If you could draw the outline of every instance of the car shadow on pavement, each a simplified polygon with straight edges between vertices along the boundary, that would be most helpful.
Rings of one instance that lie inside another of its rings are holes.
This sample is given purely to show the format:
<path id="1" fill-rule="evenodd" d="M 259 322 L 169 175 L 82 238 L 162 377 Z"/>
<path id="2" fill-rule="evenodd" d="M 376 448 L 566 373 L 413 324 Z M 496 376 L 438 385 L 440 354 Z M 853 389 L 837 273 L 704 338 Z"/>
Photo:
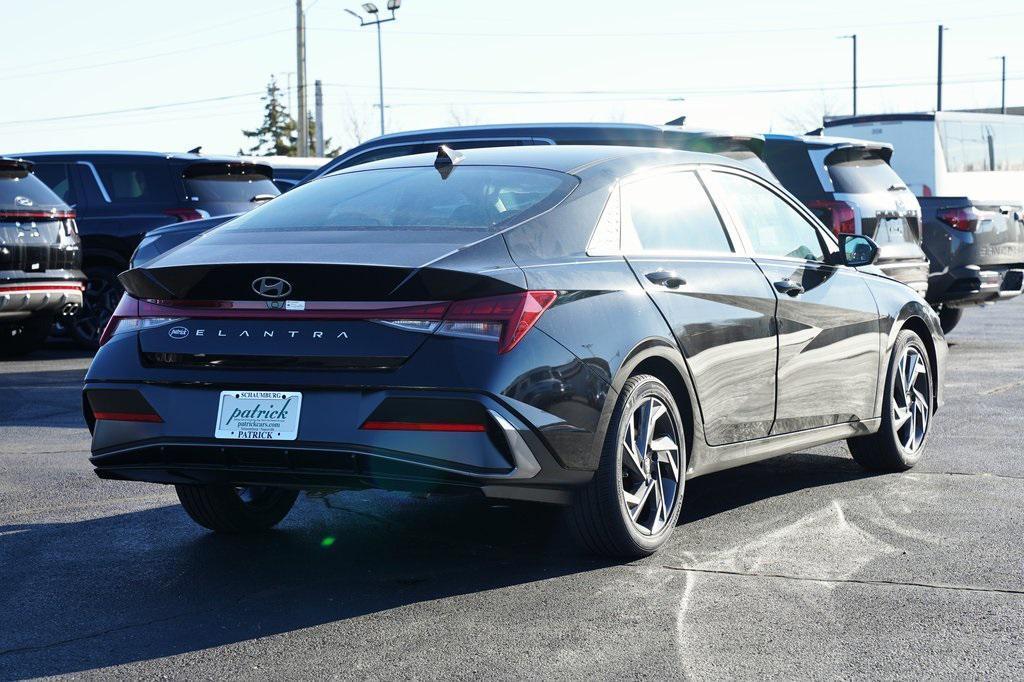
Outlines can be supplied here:
<path id="1" fill-rule="evenodd" d="M 81 386 L 86 370 L 74 369 L 60 369 L 47 371 L 33 371 L 0 373 L 0 390 L 10 396 L 17 396 L 16 400 L 0 401 L 0 428 L 11 426 L 40 426 L 74 428 L 81 428 L 85 426 L 82 410 Z"/>
<path id="2" fill-rule="evenodd" d="M 257 536 L 223 536 L 201 531 L 176 504 L 64 523 L 8 523 L 0 526 L 0 571 L 5 584 L 0 594 L 0 679 L 66 674 L 170 656 L 331 624 L 333 638 L 344 637 L 356 624 L 357 617 L 453 597 L 605 569 L 618 563 L 580 555 L 568 534 L 560 510 L 543 507 L 489 505 L 476 497 L 439 497 L 426 500 L 399 493 L 362 491 L 337 494 L 325 499 L 303 498 L 279 529 Z M 855 473 L 820 455 L 796 455 L 772 468 L 768 463 L 708 476 L 690 486 L 683 525 L 672 539 L 673 546 L 686 544 L 685 521 L 706 518 L 756 501 L 806 488 L 849 480 Z M 810 473 L 794 476 L 799 464 L 808 465 Z"/>

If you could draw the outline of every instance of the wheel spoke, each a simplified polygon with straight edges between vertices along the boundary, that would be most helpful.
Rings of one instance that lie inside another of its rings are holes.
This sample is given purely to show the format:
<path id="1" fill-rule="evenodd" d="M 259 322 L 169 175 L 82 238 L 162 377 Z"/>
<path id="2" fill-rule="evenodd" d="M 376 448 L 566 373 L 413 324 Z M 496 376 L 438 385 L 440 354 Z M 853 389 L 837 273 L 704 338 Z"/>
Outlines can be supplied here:
<path id="1" fill-rule="evenodd" d="M 908 351 L 906 358 L 906 367 L 904 377 L 904 390 L 909 391 L 913 386 L 917 373 L 918 362 L 919 358 L 917 354 L 912 352 Z"/>
<path id="2" fill-rule="evenodd" d="M 628 438 L 622 443 L 627 456 L 623 458 L 623 464 L 632 473 L 642 479 L 646 478 L 641 461 L 632 444 Z"/>
<path id="3" fill-rule="evenodd" d="M 911 409 L 907 407 L 896 407 L 893 411 L 893 422 L 894 428 L 898 430 L 902 428 L 911 417 Z"/>
<path id="4" fill-rule="evenodd" d="M 636 413 L 639 423 L 639 427 L 637 435 L 636 446 L 638 453 L 644 454 L 649 450 L 648 446 L 651 436 L 651 429 L 652 425 L 651 416 L 653 405 L 653 399 L 647 399 L 639 408 Z"/>
<path id="5" fill-rule="evenodd" d="M 655 488 L 654 482 L 648 482 L 639 490 L 632 495 L 637 501 L 633 509 L 628 512 L 635 523 L 645 507 L 647 502 L 650 497 L 652 492 Z"/>
<path id="6" fill-rule="evenodd" d="M 652 441 L 652 449 L 657 455 L 657 461 L 660 463 L 666 463 L 670 466 L 672 479 L 678 482 L 679 476 L 678 465 L 676 461 L 676 453 L 678 448 L 672 439 L 667 436 L 663 436 Z"/>

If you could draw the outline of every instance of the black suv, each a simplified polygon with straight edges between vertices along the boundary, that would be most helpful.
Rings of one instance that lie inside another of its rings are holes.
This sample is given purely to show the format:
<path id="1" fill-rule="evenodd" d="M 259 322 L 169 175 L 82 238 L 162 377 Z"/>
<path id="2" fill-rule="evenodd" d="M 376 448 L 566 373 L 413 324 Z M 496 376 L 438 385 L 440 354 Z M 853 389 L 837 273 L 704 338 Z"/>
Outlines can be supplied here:
<path id="1" fill-rule="evenodd" d="M 95 347 L 102 329 L 123 292 L 116 276 L 127 267 L 131 255 L 146 232 L 164 225 L 222 214 L 237 214 L 281 193 L 273 182 L 273 171 L 269 166 L 228 156 L 218 157 L 187 153 L 73 151 L 64 152 L 25 153 L 17 156 L 34 162 L 36 174 L 67 204 L 75 209 L 82 242 L 84 271 L 88 278 L 83 309 L 69 326 L 70 336 L 83 345 Z"/>
<path id="2" fill-rule="evenodd" d="M 56 316 L 73 312 L 81 305 L 84 277 L 80 269 L 81 255 L 74 214 L 69 207 L 37 178 L 33 175 L 31 162 L 18 159 L 0 158 L 0 355 L 17 355 L 31 351 L 47 337 Z"/>

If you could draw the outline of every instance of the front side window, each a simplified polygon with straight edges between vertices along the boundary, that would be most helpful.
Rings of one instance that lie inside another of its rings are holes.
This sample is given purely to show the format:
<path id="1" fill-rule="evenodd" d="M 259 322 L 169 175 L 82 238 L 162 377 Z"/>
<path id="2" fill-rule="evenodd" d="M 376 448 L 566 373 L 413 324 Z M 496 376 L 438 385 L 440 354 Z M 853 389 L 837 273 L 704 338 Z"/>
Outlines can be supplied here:
<path id="1" fill-rule="evenodd" d="M 795 258 L 811 261 L 823 262 L 825 253 L 818 230 L 797 211 L 779 196 L 760 184 L 736 174 L 716 172 L 715 177 L 729 203 L 730 209 L 748 236 L 755 255 Z"/>
<path id="2" fill-rule="evenodd" d="M 626 184 L 622 187 L 623 224 L 627 251 L 658 252 L 729 252 L 733 250 L 722 224 L 696 173 L 687 171 L 658 174 Z"/>
<path id="3" fill-rule="evenodd" d="M 457 229 L 479 229 L 492 232 L 538 214 L 562 200 L 577 184 L 576 179 L 566 174 L 541 169 L 494 166 L 458 166 L 442 172 L 432 166 L 358 171 L 328 176 L 306 184 L 231 222 L 223 231 L 258 230 L 320 230 L 359 231 Z"/>

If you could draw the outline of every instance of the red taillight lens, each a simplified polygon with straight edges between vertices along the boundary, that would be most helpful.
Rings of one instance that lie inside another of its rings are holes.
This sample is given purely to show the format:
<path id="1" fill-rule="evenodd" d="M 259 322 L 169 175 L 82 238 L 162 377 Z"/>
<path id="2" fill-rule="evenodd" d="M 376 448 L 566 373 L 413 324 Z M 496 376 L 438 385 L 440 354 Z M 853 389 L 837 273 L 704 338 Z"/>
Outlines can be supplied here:
<path id="1" fill-rule="evenodd" d="M 852 206 L 844 201 L 834 200 L 815 200 L 807 204 L 814 214 L 837 235 L 842 234 L 856 234 L 856 215 Z"/>
<path id="2" fill-rule="evenodd" d="M 972 232 L 976 231 L 980 218 L 977 212 L 972 206 L 964 207 L 941 209 L 937 214 L 937 218 L 942 222 L 956 230 L 967 232 Z"/>
<path id="3" fill-rule="evenodd" d="M 191 208 L 174 208 L 170 209 L 164 209 L 163 214 L 173 217 L 179 222 L 183 222 L 192 220 L 196 220 L 209 217 L 209 214 L 200 210 Z"/>
<path id="4" fill-rule="evenodd" d="M 121 320 L 128 319 L 135 319 L 139 317 L 139 301 L 127 294 L 124 294 L 118 304 L 103 330 L 99 339 L 98 345 L 102 346 L 109 341 L 118 327 Z"/>
<path id="5" fill-rule="evenodd" d="M 511 351 L 534 325 L 546 309 L 552 305 L 557 297 L 557 293 L 553 291 L 528 291 L 517 294 L 453 302 L 436 334 L 485 338 L 493 338 L 499 342 L 498 354 Z"/>
<path id="6" fill-rule="evenodd" d="M 73 219 L 76 217 L 74 211 L 69 211 L 53 209 L 51 210 L 0 210 L 0 220 L 21 221 L 19 220 L 47 221 Z"/>

